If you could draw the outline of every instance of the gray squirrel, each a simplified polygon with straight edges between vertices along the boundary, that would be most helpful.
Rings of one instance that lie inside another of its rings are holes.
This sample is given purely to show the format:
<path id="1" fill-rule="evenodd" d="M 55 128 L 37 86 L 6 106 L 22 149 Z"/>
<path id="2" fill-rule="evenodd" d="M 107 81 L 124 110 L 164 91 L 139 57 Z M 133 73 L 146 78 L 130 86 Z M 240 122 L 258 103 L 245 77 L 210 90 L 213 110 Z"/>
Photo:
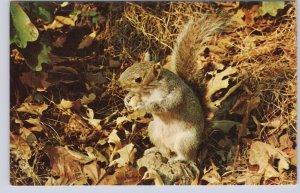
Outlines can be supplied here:
<path id="1" fill-rule="evenodd" d="M 208 38 L 224 29 L 227 25 L 227 21 L 224 17 L 218 16 L 204 16 L 199 18 L 190 20 L 178 36 L 177 41 L 173 49 L 171 57 L 171 70 L 165 69 L 158 63 L 149 60 L 135 63 L 124 71 L 120 76 L 118 81 L 121 87 L 128 92 L 124 100 L 125 105 L 128 109 L 137 110 L 142 110 L 152 114 L 153 118 L 148 127 L 148 134 L 151 141 L 155 146 L 155 148 L 147 150 L 148 153 L 156 149 L 165 157 L 170 158 L 170 162 L 181 161 L 194 161 L 197 156 L 198 147 L 202 140 L 204 129 L 204 113 L 198 98 L 195 94 L 192 89 L 195 85 L 199 88 L 203 86 L 205 72 L 204 68 L 200 69 L 196 66 L 200 48 L 206 44 Z M 172 151 L 177 155 L 172 157 Z"/>

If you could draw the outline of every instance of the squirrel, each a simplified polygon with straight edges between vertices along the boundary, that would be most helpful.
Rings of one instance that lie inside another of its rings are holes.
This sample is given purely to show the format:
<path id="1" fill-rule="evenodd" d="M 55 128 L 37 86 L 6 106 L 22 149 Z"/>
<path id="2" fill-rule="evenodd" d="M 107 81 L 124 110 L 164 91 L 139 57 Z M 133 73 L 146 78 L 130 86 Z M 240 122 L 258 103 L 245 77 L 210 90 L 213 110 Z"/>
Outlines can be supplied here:
<path id="1" fill-rule="evenodd" d="M 165 69 L 158 63 L 147 60 L 135 63 L 123 72 L 118 80 L 121 87 L 129 93 L 124 97 L 125 108 L 135 110 L 141 110 L 152 114 L 153 118 L 148 127 L 148 135 L 157 150 L 165 157 L 170 158 L 171 162 L 180 161 L 194 161 L 197 157 L 198 148 L 202 140 L 204 129 L 204 114 L 202 106 L 198 98 L 192 89 L 196 87 L 197 92 L 201 91 L 204 86 L 205 68 L 200 69 L 196 66 L 200 48 L 204 46 L 208 38 L 217 33 L 222 31 L 227 24 L 227 20 L 222 16 L 213 17 L 203 16 L 203 17 L 190 19 L 178 36 L 177 41 L 172 51 L 171 58 L 171 70 Z M 175 152 L 176 156 L 171 157 Z M 150 147 L 148 153 L 152 151 Z"/>

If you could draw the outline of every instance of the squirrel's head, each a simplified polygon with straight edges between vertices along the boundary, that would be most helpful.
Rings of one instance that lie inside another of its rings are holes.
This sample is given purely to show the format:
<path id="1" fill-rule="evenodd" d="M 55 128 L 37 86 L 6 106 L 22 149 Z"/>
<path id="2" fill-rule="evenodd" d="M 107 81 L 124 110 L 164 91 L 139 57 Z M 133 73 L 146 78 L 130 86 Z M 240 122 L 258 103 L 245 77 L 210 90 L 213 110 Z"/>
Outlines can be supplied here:
<path id="1" fill-rule="evenodd" d="M 121 86 L 124 90 L 136 92 L 137 91 L 151 89 L 152 87 L 156 85 L 157 81 L 160 77 L 160 74 L 162 69 L 161 64 L 150 61 L 143 61 L 145 62 L 141 62 L 135 63 L 124 71 L 121 75 L 118 81 Z"/>

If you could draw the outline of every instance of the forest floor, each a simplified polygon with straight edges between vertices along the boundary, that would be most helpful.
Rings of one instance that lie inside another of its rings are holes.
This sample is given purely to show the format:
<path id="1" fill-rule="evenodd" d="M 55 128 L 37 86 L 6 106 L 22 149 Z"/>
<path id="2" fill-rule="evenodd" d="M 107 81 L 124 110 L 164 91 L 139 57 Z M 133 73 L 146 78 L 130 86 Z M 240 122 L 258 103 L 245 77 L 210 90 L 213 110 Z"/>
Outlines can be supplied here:
<path id="1" fill-rule="evenodd" d="M 17 34 L 12 42 L 10 49 L 10 176 L 12 185 L 95 185 L 164 184 L 158 171 L 149 171 L 137 167 L 137 161 L 142 157 L 145 150 L 153 147 L 147 135 L 147 125 L 152 119 L 150 114 L 128 113 L 123 104 L 124 93 L 117 84 L 118 76 L 134 62 L 142 60 L 146 52 L 150 53 L 152 59 L 167 66 L 172 48 L 178 34 L 191 16 L 198 17 L 204 14 L 226 14 L 231 17 L 233 23 L 229 30 L 211 38 L 210 44 L 203 47 L 203 56 L 200 57 L 203 64 L 212 66 L 211 71 L 207 72 L 207 87 L 210 92 L 204 105 L 208 106 L 210 111 L 207 118 L 213 128 L 206 128 L 208 137 L 202 145 L 195 165 L 199 171 L 190 184 L 206 185 L 249 184 L 253 185 L 268 184 L 296 184 L 296 158 L 297 137 L 296 118 L 296 2 L 209 2 L 203 3 L 191 2 L 164 2 L 116 3 L 95 2 L 91 3 L 33 2 L 24 2 L 11 8 L 11 34 Z M 14 19 L 19 17 L 30 17 L 29 25 L 19 25 Z M 19 30 L 32 30 L 26 39 Z"/>

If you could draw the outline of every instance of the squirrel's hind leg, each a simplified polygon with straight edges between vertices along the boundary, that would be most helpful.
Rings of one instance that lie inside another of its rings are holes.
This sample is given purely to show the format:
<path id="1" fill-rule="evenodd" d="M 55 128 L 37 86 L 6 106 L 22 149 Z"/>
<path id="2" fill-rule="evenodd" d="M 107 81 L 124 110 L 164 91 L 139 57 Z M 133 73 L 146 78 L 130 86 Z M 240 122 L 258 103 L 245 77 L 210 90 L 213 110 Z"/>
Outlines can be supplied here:
<path id="1" fill-rule="evenodd" d="M 182 135 L 177 141 L 179 142 L 177 143 L 176 143 L 174 148 L 176 155 L 171 161 L 170 159 L 171 162 L 182 161 L 193 161 L 196 159 L 198 146 L 197 140 L 192 137 Z"/>

